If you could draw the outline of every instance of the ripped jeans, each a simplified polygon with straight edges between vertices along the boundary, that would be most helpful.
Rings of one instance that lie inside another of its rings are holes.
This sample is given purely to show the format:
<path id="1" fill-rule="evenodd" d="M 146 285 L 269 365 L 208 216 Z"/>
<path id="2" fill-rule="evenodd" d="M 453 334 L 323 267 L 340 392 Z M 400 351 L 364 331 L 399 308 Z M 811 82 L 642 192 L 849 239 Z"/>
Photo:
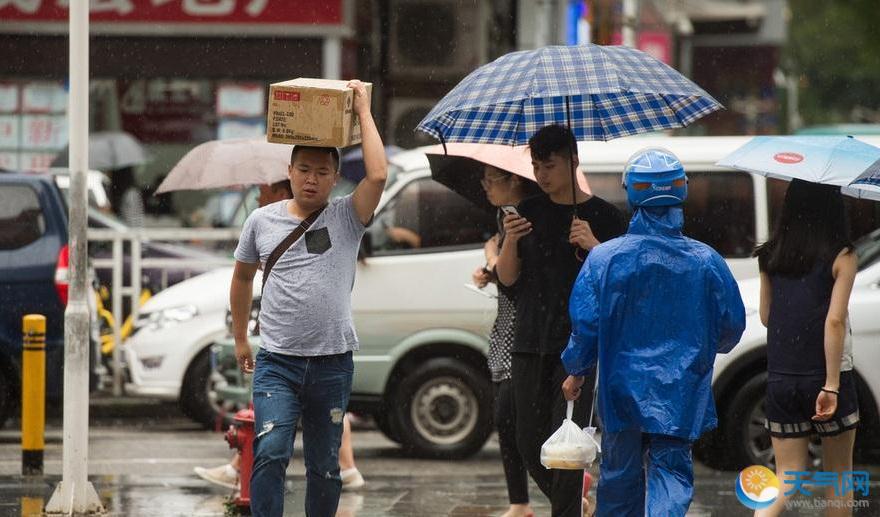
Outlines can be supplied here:
<path id="1" fill-rule="evenodd" d="M 353 368 L 352 353 L 313 357 L 289 356 L 261 350 L 257 354 L 253 382 L 253 398 L 255 417 L 254 463 L 250 486 L 252 515 L 256 517 L 280 517 L 283 513 L 285 473 L 293 451 L 297 422 L 302 420 L 304 461 L 306 469 L 307 483 L 305 498 L 305 512 L 308 517 L 331 517 L 335 515 L 342 487 L 338 462 L 338 455 L 343 429 L 343 417 L 348 405 L 352 382 Z"/>

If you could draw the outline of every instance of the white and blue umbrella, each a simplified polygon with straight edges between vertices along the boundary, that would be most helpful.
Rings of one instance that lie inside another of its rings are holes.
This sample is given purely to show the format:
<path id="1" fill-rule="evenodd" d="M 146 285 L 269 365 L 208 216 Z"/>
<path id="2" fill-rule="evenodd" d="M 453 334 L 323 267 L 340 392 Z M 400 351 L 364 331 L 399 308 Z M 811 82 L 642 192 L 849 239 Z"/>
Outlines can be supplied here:
<path id="1" fill-rule="evenodd" d="M 870 200 L 880 201 L 880 159 L 878 159 L 864 172 L 847 186 L 841 189 L 843 193 L 857 198 L 872 199 Z"/>
<path id="2" fill-rule="evenodd" d="M 522 145 L 538 130 L 548 124 L 568 125 L 578 141 L 603 141 L 625 136 L 683 126 L 724 107 L 706 92 L 671 67 L 637 49 L 623 46 L 602 46 L 590 44 L 578 46 L 555 46 L 507 54 L 475 70 L 443 98 L 416 127 L 443 142 L 459 142 Z"/>
<path id="3" fill-rule="evenodd" d="M 719 161 L 717 165 L 788 181 L 794 179 L 842 187 L 842 192 L 855 197 L 880 197 L 880 167 L 877 163 L 880 158 L 880 149 L 849 136 L 760 136 L 754 138 Z"/>

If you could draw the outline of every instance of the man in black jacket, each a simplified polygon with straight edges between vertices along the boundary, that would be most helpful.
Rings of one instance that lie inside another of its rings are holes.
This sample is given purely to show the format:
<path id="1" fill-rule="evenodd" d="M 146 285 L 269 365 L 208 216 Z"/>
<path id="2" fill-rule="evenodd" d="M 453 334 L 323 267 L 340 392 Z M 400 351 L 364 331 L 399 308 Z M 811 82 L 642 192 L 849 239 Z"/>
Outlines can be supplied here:
<path id="1" fill-rule="evenodd" d="M 579 164 L 574 136 L 567 128 L 553 124 L 540 129 L 529 141 L 535 177 L 544 194 L 525 200 L 519 207 L 520 215 L 507 215 L 504 221 L 506 236 L 496 268 L 500 282 L 528 295 L 518 297 L 516 319 L 517 325 L 512 352 L 512 378 L 518 434 L 518 444 L 530 474 L 544 494 L 550 498 L 553 516 L 581 516 L 582 471 L 546 470 L 540 463 L 540 447 L 565 418 L 566 403 L 560 388 L 567 375 L 560 358 L 571 331 L 568 303 L 573 285 L 584 259 L 591 249 L 600 243 L 626 233 L 625 217 L 616 207 L 598 197 L 583 192 L 571 179 Z M 583 427 L 592 398 L 584 396 L 575 405 L 574 420 Z"/>

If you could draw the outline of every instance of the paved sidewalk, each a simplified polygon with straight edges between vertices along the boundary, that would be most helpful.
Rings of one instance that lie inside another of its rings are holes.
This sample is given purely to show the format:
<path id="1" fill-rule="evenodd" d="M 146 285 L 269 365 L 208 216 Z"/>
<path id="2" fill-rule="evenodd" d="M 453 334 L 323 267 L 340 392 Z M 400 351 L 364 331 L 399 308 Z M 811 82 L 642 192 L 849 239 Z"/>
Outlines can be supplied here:
<path id="1" fill-rule="evenodd" d="M 212 467 L 227 462 L 232 453 L 219 433 L 205 431 L 182 416 L 173 405 L 152 405 L 138 410 L 138 401 L 129 401 L 121 412 L 109 402 L 107 407 L 93 408 L 90 435 L 89 468 L 92 482 L 111 516 L 155 517 L 178 516 L 222 516 L 226 514 L 229 491 L 212 485 L 195 476 L 192 471 L 194 466 Z M 360 428 L 353 434 L 357 463 L 368 483 L 360 492 L 343 494 L 338 515 L 342 517 L 431 517 L 435 516 L 486 517 L 501 515 L 507 506 L 507 497 L 497 440 L 493 437 L 483 450 L 467 460 L 447 461 L 406 458 L 397 445 L 376 431 Z M 46 444 L 45 477 L 25 478 L 19 475 L 21 467 L 20 434 L 14 421 L 0 432 L 0 517 L 38 515 L 60 479 L 62 448 L 60 422 L 50 418 Z M 734 493 L 735 472 L 720 472 L 696 465 L 696 495 L 689 517 L 731 517 L 751 514 L 738 501 Z M 287 515 L 301 516 L 305 485 L 299 440 L 294 458 L 288 471 Z M 871 474 L 870 508 L 856 511 L 855 515 L 880 515 L 880 466 L 867 466 Z M 547 501 L 532 485 L 533 505 L 538 516 L 550 515 Z M 820 509 L 801 510 L 787 515 L 822 516 Z"/>
<path id="2" fill-rule="evenodd" d="M 459 474 L 453 477 L 424 473 L 418 476 L 368 475 L 367 487 L 357 492 L 343 493 L 337 517 L 431 517 L 435 516 L 486 517 L 501 515 L 506 508 L 506 490 L 502 475 L 475 475 Z M 159 516 L 218 516 L 231 515 L 227 490 L 212 487 L 194 476 L 175 476 L 169 477 L 125 475 L 121 476 L 95 476 L 92 480 L 110 516 L 152 517 Z M 0 478 L 0 516 L 37 516 L 59 478 L 51 475 L 44 480 L 5 476 Z M 752 515 L 737 500 L 733 492 L 733 472 L 711 477 L 701 473 L 695 500 L 688 517 L 730 517 Z M 285 516 L 303 516 L 302 501 L 305 483 L 301 476 L 289 476 Z M 532 485 L 533 506 L 538 516 L 549 515 L 549 506 Z M 872 494 L 869 508 L 855 510 L 855 515 L 877 515 L 880 499 Z M 787 515 L 819 516 L 824 514 L 818 509 L 791 510 Z M 874 493 L 880 488 L 876 482 L 871 487 Z"/>

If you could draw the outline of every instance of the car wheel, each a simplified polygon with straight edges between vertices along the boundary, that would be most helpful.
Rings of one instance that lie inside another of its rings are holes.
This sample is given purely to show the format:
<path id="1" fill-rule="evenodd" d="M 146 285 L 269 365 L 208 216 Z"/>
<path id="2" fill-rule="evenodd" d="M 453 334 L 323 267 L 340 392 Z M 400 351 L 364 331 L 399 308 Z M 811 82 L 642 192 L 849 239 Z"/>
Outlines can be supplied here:
<path id="1" fill-rule="evenodd" d="M 729 467 L 737 470 L 752 465 L 762 465 L 775 469 L 775 456 L 770 435 L 764 426 L 767 373 L 762 372 L 748 380 L 736 394 L 728 406 L 723 424 L 725 431 L 725 449 L 729 452 L 730 463 Z M 814 435 L 809 444 L 810 465 L 817 466 L 821 461 L 821 442 Z"/>
<path id="2" fill-rule="evenodd" d="M 383 435 L 390 440 L 396 443 L 400 444 L 400 439 L 397 433 L 392 428 L 389 415 L 386 409 L 381 412 L 376 412 L 372 414 L 372 416 L 376 426 Z"/>
<path id="3" fill-rule="evenodd" d="M 208 429 L 213 429 L 219 426 L 224 427 L 229 424 L 236 411 L 234 408 L 227 408 L 223 401 L 218 400 L 215 389 L 227 381 L 222 375 L 213 368 L 210 346 L 198 354 L 187 370 L 181 387 L 180 406 L 185 415 L 191 418 Z"/>
<path id="4" fill-rule="evenodd" d="M 396 396 L 390 406 L 391 428 L 398 437 L 405 450 L 413 455 L 435 458 L 462 458 L 472 455 L 481 449 L 491 433 L 491 389 L 485 374 L 460 361 L 447 358 L 434 358 L 423 363 L 402 379 L 395 389 Z"/>

